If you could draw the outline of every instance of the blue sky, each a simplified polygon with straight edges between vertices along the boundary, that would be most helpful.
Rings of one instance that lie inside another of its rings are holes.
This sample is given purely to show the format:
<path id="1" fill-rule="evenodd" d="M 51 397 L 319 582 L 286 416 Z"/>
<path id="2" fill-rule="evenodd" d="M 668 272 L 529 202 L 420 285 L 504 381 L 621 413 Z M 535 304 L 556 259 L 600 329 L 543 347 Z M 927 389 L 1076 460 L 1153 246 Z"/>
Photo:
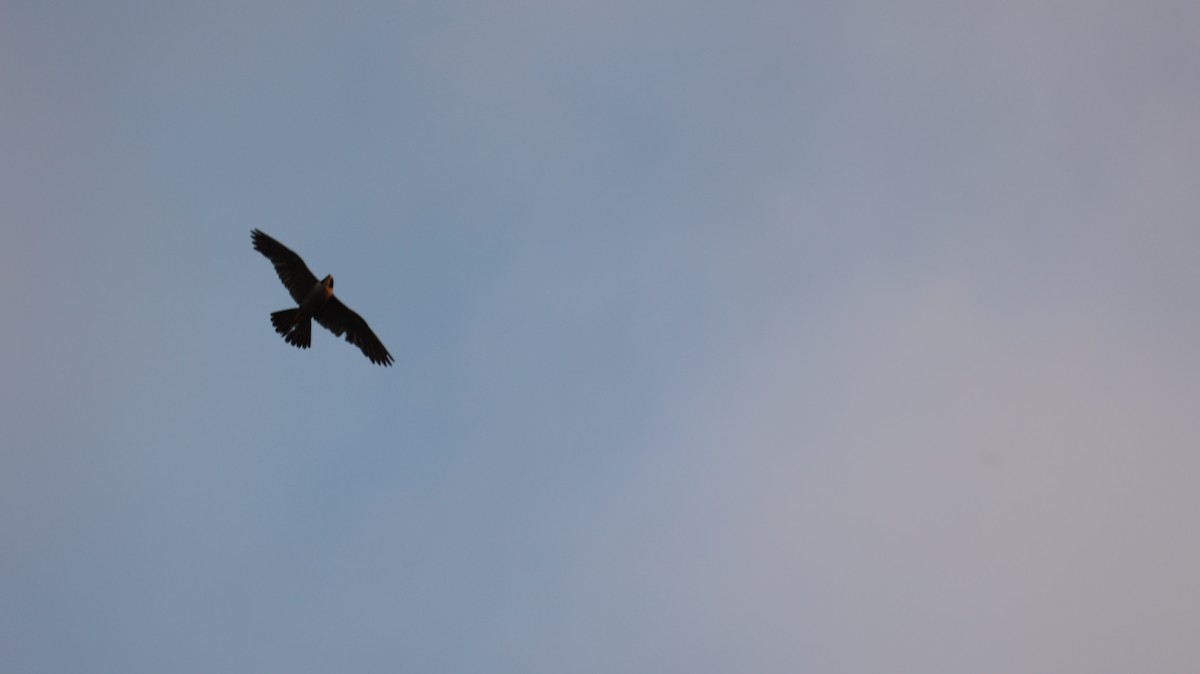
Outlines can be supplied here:
<path id="1" fill-rule="evenodd" d="M 194 4 L 7 2 L 0 10 L 0 275 L 6 294 L 0 346 L 0 655 L 9 672 L 1195 672 L 1200 665 L 1200 543 L 1196 535 L 1200 381 L 1197 246 L 1200 242 L 1200 9 L 1181 2 L 587 2 L 217 2 Z M 294 249 L 371 323 L 397 360 L 386 370 L 323 330 L 307 352 L 288 347 L 267 320 L 289 298 L 248 237 L 256 227 Z"/>

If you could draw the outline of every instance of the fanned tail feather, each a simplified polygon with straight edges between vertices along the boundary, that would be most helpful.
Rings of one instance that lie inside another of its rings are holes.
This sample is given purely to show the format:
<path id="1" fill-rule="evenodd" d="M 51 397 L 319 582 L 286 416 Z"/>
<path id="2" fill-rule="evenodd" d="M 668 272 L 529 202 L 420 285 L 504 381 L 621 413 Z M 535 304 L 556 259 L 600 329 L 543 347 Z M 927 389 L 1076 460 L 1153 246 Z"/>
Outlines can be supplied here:
<path id="1" fill-rule="evenodd" d="M 308 319 L 298 320 L 299 314 L 299 308 L 294 308 L 271 313 L 271 320 L 276 332 L 284 337 L 285 341 L 299 348 L 310 348 L 311 342 L 312 320 Z"/>

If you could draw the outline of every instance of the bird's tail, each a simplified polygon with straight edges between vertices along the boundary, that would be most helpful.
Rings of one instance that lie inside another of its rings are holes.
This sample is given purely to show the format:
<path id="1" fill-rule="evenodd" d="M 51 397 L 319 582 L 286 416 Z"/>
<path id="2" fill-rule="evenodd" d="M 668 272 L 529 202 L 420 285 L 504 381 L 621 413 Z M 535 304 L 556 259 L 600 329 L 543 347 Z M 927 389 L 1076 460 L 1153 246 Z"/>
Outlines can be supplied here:
<path id="1" fill-rule="evenodd" d="M 311 344 L 311 318 L 299 319 L 300 308 L 292 308 L 271 313 L 271 320 L 275 330 L 279 334 L 290 344 L 300 348 L 309 348 Z"/>

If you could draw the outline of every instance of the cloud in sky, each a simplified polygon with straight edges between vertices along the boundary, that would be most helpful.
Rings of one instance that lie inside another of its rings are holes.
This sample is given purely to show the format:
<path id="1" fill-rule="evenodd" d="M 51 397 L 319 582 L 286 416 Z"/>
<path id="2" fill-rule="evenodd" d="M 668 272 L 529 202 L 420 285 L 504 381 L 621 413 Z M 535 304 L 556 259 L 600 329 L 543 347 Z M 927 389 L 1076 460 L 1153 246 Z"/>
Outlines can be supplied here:
<path id="1" fill-rule="evenodd" d="M 268 3 L 80 10 L 41 4 L 0 10 L 0 146 L 12 160 L 0 168 L 0 276 L 9 292 L 0 350 L 0 659 L 23 671 L 330 671 L 1127 671 L 1194 672 L 1198 546 L 1191 532 L 1197 440 L 1196 159 L 1200 154 L 1194 36 L 1200 11 L 1178 3 L 861 3 L 465 3 L 401 7 Z M 286 348 L 266 322 L 287 296 L 248 242 L 256 226 L 298 250 L 319 276 L 331 272 L 398 359 L 386 377 L 345 344 L 318 335 L 310 352 Z"/>

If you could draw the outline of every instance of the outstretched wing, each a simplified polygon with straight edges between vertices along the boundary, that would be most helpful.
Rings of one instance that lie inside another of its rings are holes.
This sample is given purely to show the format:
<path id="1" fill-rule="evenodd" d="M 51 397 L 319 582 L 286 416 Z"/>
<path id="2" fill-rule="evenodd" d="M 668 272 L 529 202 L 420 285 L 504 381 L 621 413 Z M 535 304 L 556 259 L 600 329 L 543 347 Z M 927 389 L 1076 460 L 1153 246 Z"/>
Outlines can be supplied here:
<path id="1" fill-rule="evenodd" d="M 296 253 L 256 228 L 252 233 L 252 240 L 254 248 L 268 258 L 273 264 L 280 279 L 298 305 L 301 303 L 318 282 L 317 278 L 307 267 L 301 258 Z"/>
<path id="2" fill-rule="evenodd" d="M 391 366 L 393 358 L 381 342 L 359 315 L 347 307 L 334 295 L 313 317 L 318 323 L 338 336 L 345 334 L 346 341 L 358 347 L 371 362 L 385 366 Z"/>

